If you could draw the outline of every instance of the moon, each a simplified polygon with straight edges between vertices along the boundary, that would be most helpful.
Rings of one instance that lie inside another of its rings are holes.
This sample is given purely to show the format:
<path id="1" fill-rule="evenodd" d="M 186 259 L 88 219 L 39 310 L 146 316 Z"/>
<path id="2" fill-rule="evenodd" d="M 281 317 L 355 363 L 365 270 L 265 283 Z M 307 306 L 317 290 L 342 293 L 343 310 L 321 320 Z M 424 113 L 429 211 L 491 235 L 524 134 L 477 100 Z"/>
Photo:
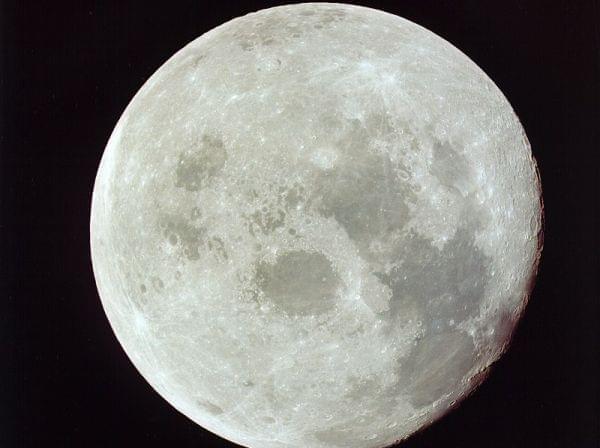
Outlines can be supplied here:
<path id="1" fill-rule="evenodd" d="M 94 187 L 91 215 L 91 253 L 99 293 L 112 329 L 135 367 L 161 396 L 192 421 L 228 440 L 253 448 L 363 448 L 388 446 L 431 424 L 470 393 L 503 353 L 530 294 L 541 251 L 542 208 L 540 182 L 530 146 L 520 122 L 502 92 L 474 62 L 442 38 L 403 18 L 365 7 L 327 3 L 307 3 L 267 9 L 232 20 L 202 35 L 172 56 L 141 88 L 118 121 L 104 152 Z"/>

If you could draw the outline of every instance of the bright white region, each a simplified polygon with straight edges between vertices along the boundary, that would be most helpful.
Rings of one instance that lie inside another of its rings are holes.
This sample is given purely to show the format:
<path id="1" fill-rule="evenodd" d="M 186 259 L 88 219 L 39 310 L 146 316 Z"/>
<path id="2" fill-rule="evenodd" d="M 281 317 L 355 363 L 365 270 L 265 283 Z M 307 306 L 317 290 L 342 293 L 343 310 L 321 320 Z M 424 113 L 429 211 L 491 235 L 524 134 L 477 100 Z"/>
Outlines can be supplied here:
<path id="1" fill-rule="evenodd" d="M 324 170 L 329 170 L 333 168 L 338 157 L 337 152 L 334 148 L 328 147 L 321 147 L 315 149 L 311 156 L 310 160 L 318 167 Z"/>

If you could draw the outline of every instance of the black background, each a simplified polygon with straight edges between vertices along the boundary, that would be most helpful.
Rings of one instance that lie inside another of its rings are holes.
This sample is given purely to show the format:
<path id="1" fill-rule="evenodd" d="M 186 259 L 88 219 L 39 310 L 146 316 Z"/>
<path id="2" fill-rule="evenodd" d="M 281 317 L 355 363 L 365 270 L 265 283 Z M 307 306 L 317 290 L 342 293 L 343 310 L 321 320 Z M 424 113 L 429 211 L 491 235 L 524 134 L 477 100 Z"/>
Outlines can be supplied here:
<path id="1" fill-rule="evenodd" d="M 2 308 L 0 316 L 1 379 L 0 384 L 0 447 L 124 447 L 128 446 L 229 447 L 235 446 L 199 428 L 160 398 L 135 370 L 119 346 L 104 315 L 95 288 L 88 245 L 89 208 L 94 177 L 104 146 L 121 112 L 145 80 L 178 49 L 207 30 L 231 18 L 279 2 L 126 2 L 44 2 L 2 1 L 1 6 L 1 109 L 0 132 Z M 597 189 L 600 116 L 599 69 L 599 3 L 592 1 L 452 1 L 363 2 L 413 20 L 449 40 L 483 68 L 511 101 L 526 130 L 541 171 L 546 209 L 546 238 L 538 282 L 512 346 L 477 392 L 454 412 L 406 442 L 405 447 L 571 447 L 600 447 L 598 301 Z"/>

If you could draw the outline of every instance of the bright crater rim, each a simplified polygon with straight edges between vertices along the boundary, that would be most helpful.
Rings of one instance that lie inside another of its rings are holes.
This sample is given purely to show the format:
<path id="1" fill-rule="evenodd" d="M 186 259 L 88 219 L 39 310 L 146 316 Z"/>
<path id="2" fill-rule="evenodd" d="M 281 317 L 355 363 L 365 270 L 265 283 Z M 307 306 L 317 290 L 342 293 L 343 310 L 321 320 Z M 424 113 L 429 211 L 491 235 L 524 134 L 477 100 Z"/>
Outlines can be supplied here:
<path id="1" fill-rule="evenodd" d="M 174 407 L 204 428 L 239 444 L 256 448 L 327 447 L 384 447 L 401 440 L 435 420 L 476 387 L 491 364 L 502 354 L 530 293 L 541 250 L 541 192 L 536 166 L 523 128 L 503 94 L 471 60 L 443 39 L 405 19 L 369 8 L 341 4 L 317 3 L 275 7 L 231 20 L 196 39 L 173 56 L 141 88 L 120 118 L 105 150 L 94 187 L 91 220 L 91 242 L 94 271 L 103 306 L 120 343 L 143 376 Z"/>

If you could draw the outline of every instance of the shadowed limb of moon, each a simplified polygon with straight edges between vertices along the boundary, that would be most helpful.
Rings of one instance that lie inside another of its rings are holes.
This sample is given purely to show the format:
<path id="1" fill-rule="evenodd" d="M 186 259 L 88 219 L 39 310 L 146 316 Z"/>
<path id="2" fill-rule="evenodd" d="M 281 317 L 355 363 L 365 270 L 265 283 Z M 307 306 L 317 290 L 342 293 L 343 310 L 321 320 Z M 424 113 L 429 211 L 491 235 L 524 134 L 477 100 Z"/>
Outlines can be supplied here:
<path id="1" fill-rule="evenodd" d="M 201 426 L 225 438 L 253 448 L 334 447 L 383 447 L 403 439 L 431 423 L 474 389 L 504 350 L 528 297 L 540 255 L 542 213 L 539 180 L 527 138 L 512 108 L 497 87 L 471 60 L 438 36 L 404 19 L 376 10 L 343 4 L 315 3 L 271 8 L 233 20 L 206 33 L 173 56 L 142 87 L 118 121 L 103 156 L 94 188 L 91 221 L 92 260 L 102 303 L 118 339 L 141 374 L 172 405 Z"/>

